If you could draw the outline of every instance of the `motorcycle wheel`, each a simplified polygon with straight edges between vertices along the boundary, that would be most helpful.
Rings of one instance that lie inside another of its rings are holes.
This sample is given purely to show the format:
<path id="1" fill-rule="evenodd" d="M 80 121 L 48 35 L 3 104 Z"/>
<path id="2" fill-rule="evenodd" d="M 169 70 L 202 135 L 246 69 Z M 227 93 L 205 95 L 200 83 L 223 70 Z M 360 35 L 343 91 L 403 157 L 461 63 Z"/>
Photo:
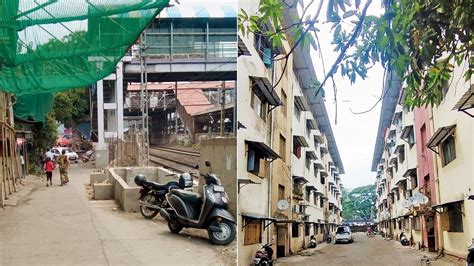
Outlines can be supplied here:
<path id="1" fill-rule="evenodd" d="M 159 212 L 159 210 L 157 209 L 151 209 L 142 205 L 140 205 L 140 212 L 145 219 L 151 219 L 155 217 Z M 156 197 L 153 194 L 149 193 L 150 194 L 146 194 L 142 199 L 142 201 L 151 204 L 161 206 L 161 204 L 160 200 L 154 198 Z"/>
<path id="2" fill-rule="evenodd" d="M 217 225 L 221 228 L 222 232 L 214 232 L 209 229 L 208 228 L 208 233 L 210 240 L 211 244 L 222 245 L 226 245 L 230 243 L 235 239 L 236 233 L 236 227 L 234 223 L 230 221 L 226 220 L 222 220 L 220 223 L 214 222 L 210 225 Z"/>
<path id="3" fill-rule="evenodd" d="M 184 226 L 180 223 L 178 221 L 170 220 L 169 219 L 168 224 L 169 229 L 172 233 L 177 234 L 182 230 Z"/>

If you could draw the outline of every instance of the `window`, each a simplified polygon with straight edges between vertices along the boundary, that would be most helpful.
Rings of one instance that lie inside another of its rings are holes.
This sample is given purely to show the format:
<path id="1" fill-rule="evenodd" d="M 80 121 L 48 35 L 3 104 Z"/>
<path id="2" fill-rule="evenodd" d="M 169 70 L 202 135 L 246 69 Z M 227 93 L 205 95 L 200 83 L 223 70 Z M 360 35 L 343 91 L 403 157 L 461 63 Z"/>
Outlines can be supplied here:
<path id="1" fill-rule="evenodd" d="M 456 158 L 455 144 L 455 140 L 453 134 L 450 134 L 441 144 L 442 165 L 445 166 L 451 162 Z"/>
<path id="2" fill-rule="evenodd" d="M 244 237 L 244 245 L 250 245 L 260 243 L 262 242 L 262 222 L 260 221 L 254 220 L 250 222 L 246 221 L 245 220 L 245 224 L 247 224 L 245 228 Z"/>
<path id="3" fill-rule="evenodd" d="M 317 196 L 318 198 L 317 193 L 313 193 L 313 201 L 316 206 L 317 204 Z"/>
<path id="4" fill-rule="evenodd" d="M 250 146 L 248 146 L 247 168 L 247 171 L 252 173 L 256 175 L 259 175 L 260 169 L 260 161 L 261 157 L 259 153 Z"/>
<path id="5" fill-rule="evenodd" d="M 454 203 L 456 204 L 451 204 L 447 206 L 449 219 L 449 232 L 463 232 L 463 228 L 462 213 L 461 204 L 459 203 Z"/>
<path id="6" fill-rule="evenodd" d="M 321 184 L 325 184 L 325 180 L 324 176 L 320 173 L 320 180 Z"/>
<path id="7" fill-rule="evenodd" d="M 295 100 L 294 109 L 294 114 L 298 121 L 300 119 L 301 111 L 298 107 L 298 104 L 297 106 L 296 102 Z"/>
<path id="8" fill-rule="evenodd" d="M 287 96 L 283 89 L 281 89 L 281 99 L 283 107 L 282 108 L 281 107 L 282 113 L 285 117 L 287 114 Z"/>
<path id="9" fill-rule="evenodd" d="M 305 161 L 305 165 L 307 169 L 309 169 L 311 164 L 311 158 L 307 157 L 306 157 Z"/>
<path id="10" fill-rule="evenodd" d="M 295 141 L 293 141 L 293 153 L 298 159 L 301 158 L 301 146 Z"/>
<path id="11" fill-rule="evenodd" d="M 402 225 L 401 227 L 402 224 L 401 220 L 398 220 L 398 229 L 402 229 Z"/>
<path id="12" fill-rule="evenodd" d="M 266 121 L 266 117 L 267 103 L 262 101 L 263 100 L 259 98 L 253 90 L 252 91 L 251 96 L 251 100 L 250 105 L 251 103 L 251 108 L 256 112 L 259 117 L 260 117 L 265 121 Z M 251 81 L 252 87 L 257 86 L 254 82 L 253 80 Z"/>
<path id="13" fill-rule="evenodd" d="M 279 149 L 281 158 L 283 161 L 286 161 L 286 141 L 285 137 L 283 137 L 280 133 L 280 145 Z"/>
<path id="14" fill-rule="evenodd" d="M 323 208 L 324 206 L 324 199 L 321 195 L 320 200 L 320 208 Z"/>
<path id="15" fill-rule="evenodd" d="M 297 223 L 292 223 L 292 237 L 294 238 L 299 237 L 299 224 Z"/>
<path id="16" fill-rule="evenodd" d="M 310 230 L 311 224 L 307 223 L 305 223 L 305 236 L 309 236 L 310 234 Z"/>
<path id="17" fill-rule="evenodd" d="M 411 183 L 411 188 L 412 190 L 417 187 L 418 187 L 418 183 L 416 170 L 409 178 Z"/>
<path id="18" fill-rule="evenodd" d="M 410 145 L 410 147 L 414 145 L 415 143 L 415 139 L 413 130 L 412 128 L 408 134 L 407 139 L 407 141 Z"/>
<path id="19" fill-rule="evenodd" d="M 310 190 L 306 190 L 305 193 L 306 191 L 305 196 L 305 200 L 309 202 L 310 198 Z"/>
<path id="20" fill-rule="evenodd" d="M 313 225 L 314 235 L 317 235 L 319 233 L 318 230 L 318 224 L 315 224 Z"/>
<path id="21" fill-rule="evenodd" d="M 264 64 L 268 67 L 272 67 L 272 56 L 273 54 L 271 40 L 270 42 L 269 37 L 259 34 L 254 34 L 255 38 L 254 43 L 256 50 L 260 56 Z M 263 32 L 267 30 L 263 29 Z M 267 28 L 268 27 L 264 27 L 262 28 Z"/>
<path id="22" fill-rule="evenodd" d="M 281 185 L 278 185 L 278 199 L 280 200 L 285 199 L 285 186 Z"/>

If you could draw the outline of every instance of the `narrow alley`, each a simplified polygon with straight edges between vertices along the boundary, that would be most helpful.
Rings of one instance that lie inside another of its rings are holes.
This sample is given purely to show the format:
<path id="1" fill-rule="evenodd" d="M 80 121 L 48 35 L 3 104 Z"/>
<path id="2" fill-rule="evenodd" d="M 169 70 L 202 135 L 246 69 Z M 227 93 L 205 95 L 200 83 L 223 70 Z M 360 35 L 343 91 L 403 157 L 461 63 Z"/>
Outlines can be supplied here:
<path id="1" fill-rule="evenodd" d="M 152 220 L 146 220 L 138 213 L 124 213 L 117 209 L 114 201 L 88 201 L 85 186 L 92 170 L 81 164 L 71 166 L 70 183 L 62 188 L 59 184 L 59 173 L 54 174 L 52 187 L 46 187 L 45 182 L 15 207 L 0 211 L 0 265 L 62 264 L 113 265 L 121 264 L 134 265 L 174 265 L 178 264 L 207 265 L 225 265 L 235 261 L 234 251 L 230 257 L 222 254 L 231 249 L 232 245 L 225 247 L 218 247 L 210 245 L 204 231 L 192 230 L 185 230 L 176 236 L 170 233 L 164 220 L 158 217 Z"/>
<path id="2" fill-rule="evenodd" d="M 399 242 L 386 240 L 379 236 L 368 237 L 363 233 L 354 233 L 354 243 L 346 244 L 320 244 L 316 249 L 306 251 L 301 255 L 285 258 L 279 258 L 276 265 L 284 266 L 289 265 L 347 265 L 345 266 L 356 265 L 377 266 L 381 265 L 390 266 L 401 265 L 405 266 L 426 265 L 440 266 L 457 265 L 463 265 L 465 264 L 452 260 L 442 259 L 436 260 L 430 259 L 429 263 L 422 262 L 423 257 L 433 258 L 436 254 L 427 254 L 429 253 L 401 246 Z"/>

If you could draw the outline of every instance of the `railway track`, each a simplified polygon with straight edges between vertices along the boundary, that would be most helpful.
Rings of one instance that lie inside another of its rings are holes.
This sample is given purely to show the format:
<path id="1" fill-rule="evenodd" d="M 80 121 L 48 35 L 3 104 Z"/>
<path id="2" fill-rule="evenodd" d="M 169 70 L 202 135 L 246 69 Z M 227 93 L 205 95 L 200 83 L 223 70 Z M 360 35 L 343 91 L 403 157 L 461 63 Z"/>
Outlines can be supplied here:
<path id="1" fill-rule="evenodd" d="M 176 149 L 156 147 L 152 147 L 154 148 L 150 148 L 150 156 L 149 161 L 154 164 L 170 169 L 178 173 L 188 172 L 195 164 L 198 164 L 200 155 L 198 152 L 194 152 Z"/>

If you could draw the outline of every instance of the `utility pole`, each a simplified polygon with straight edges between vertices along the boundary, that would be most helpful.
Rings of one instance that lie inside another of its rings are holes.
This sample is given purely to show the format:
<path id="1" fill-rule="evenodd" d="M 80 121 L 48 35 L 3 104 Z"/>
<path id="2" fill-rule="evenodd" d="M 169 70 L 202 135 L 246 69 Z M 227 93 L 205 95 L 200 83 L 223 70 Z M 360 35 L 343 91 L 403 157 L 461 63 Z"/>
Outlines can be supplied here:
<path id="1" fill-rule="evenodd" d="M 224 135 L 224 128 L 225 122 L 224 124 L 225 112 L 225 81 L 223 81 L 222 88 L 220 91 L 221 93 L 221 108 L 220 125 L 220 136 L 223 137 Z"/>
<path id="2" fill-rule="evenodd" d="M 146 49 L 146 29 L 142 34 L 140 42 L 139 56 L 140 58 L 140 80 L 141 84 L 140 89 L 140 106 L 142 117 L 142 126 L 141 143 L 142 149 L 140 153 L 140 156 L 145 165 L 148 165 L 149 155 L 149 143 L 148 120 L 148 101 L 147 78 L 147 64 L 145 51 Z"/>
<path id="3" fill-rule="evenodd" d="M 178 88 L 177 81 L 175 81 L 175 118 L 175 133 L 176 141 L 178 138 Z"/>

